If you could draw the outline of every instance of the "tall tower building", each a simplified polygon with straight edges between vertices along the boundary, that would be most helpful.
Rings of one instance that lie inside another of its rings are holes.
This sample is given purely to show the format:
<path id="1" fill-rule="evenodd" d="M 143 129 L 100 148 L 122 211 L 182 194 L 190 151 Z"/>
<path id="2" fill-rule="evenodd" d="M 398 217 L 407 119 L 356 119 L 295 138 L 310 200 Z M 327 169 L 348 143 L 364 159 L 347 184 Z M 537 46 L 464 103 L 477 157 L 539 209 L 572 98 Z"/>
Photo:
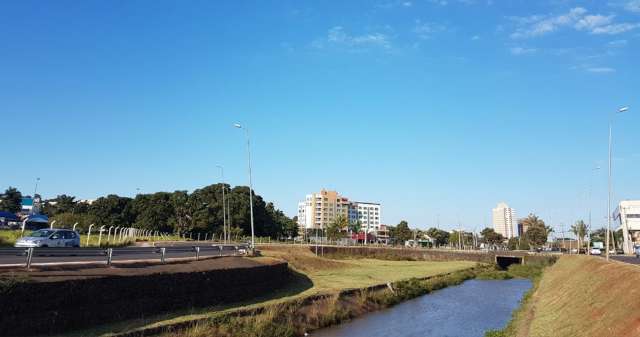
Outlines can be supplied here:
<path id="1" fill-rule="evenodd" d="M 514 237 L 514 220 L 516 217 L 515 210 L 511 208 L 505 203 L 501 201 L 493 211 L 493 226 L 495 231 L 503 236 L 508 239 Z"/>

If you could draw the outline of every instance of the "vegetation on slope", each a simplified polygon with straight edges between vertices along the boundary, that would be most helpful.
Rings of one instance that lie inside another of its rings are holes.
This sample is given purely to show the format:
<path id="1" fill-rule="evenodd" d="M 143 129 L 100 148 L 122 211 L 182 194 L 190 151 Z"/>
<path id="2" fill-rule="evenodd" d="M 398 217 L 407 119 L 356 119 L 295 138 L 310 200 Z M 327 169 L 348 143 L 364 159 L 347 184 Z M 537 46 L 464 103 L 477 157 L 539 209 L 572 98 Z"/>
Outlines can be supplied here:
<path id="1" fill-rule="evenodd" d="M 522 307 L 514 313 L 513 321 L 503 331 L 487 333 L 491 337 L 543 337 L 552 336 L 556 337 L 571 336 L 640 336 L 640 303 L 638 299 L 640 279 L 640 267 L 613 261 L 609 262 L 597 257 L 579 256 L 562 256 L 556 264 L 546 269 L 544 274 L 525 297 Z"/>

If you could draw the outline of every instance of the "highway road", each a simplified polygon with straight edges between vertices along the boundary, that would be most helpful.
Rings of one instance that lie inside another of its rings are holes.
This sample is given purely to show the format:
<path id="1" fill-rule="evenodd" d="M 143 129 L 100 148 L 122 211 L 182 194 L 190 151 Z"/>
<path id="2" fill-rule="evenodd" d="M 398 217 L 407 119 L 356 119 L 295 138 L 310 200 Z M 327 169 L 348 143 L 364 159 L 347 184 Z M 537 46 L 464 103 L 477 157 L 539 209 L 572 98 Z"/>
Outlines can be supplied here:
<path id="1" fill-rule="evenodd" d="M 106 249 L 90 248 L 35 248 L 32 260 L 32 264 L 53 263 L 106 263 L 107 259 L 106 253 Z M 150 260 L 161 260 L 160 247 L 123 247 L 121 248 L 113 248 L 112 262 L 125 261 Z M 21 248 L 0 248 L 0 266 L 23 265 L 26 263 L 26 250 Z M 200 248 L 199 257 L 224 256 L 229 256 L 240 255 L 235 245 L 205 245 L 197 244 Z M 182 245 L 166 247 L 165 259 L 184 258 L 195 258 L 195 250 L 192 245 Z M 245 246 L 239 246 L 241 249 Z"/>
<path id="2" fill-rule="evenodd" d="M 632 264 L 640 264 L 640 258 L 636 258 L 635 256 L 617 255 L 612 255 L 614 256 L 610 256 L 610 259 L 616 260 L 618 261 L 627 263 Z"/>

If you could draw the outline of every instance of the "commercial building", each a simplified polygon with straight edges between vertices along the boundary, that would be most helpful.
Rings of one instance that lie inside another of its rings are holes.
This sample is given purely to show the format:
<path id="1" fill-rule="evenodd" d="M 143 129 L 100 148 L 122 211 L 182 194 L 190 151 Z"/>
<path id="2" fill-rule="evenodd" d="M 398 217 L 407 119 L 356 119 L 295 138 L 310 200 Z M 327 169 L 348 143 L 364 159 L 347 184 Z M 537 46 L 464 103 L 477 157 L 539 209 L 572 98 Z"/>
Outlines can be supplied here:
<path id="1" fill-rule="evenodd" d="M 529 225 L 525 224 L 524 221 L 526 219 L 522 218 L 517 220 L 517 236 L 522 238 L 527 231 L 529 227 Z"/>
<path id="2" fill-rule="evenodd" d="M 620 202 L 618 207 L 615 210 L 613 214 L 614 220 L 620 226 L 617 228 L 622 230 L 623 238 L 623 249 L 625 254 L 634 254 L 634 245 L 640 245 L 640 200 L 626 200 Z"/>
<path id="3" fill-rule="evenodd" d="M 516 216 L 515 210 L 511 208 L 505 203 L 501 201 L 493 211 L 493 226 L 495 231 L 500 234 L 504 237 L 508 239 L 514 237 L 514 220 Z"/>

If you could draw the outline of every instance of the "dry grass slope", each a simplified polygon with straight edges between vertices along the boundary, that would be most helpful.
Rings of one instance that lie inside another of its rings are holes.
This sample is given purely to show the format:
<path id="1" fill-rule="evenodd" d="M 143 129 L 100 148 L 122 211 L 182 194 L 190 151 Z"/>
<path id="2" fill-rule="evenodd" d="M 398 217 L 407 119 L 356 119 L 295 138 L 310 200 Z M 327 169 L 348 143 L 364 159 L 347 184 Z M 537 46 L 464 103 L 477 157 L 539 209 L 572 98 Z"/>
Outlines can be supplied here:
<path id="1" fill-rule="evenodd" d="M 518 337 L 609 336 L 640 336 L 640 267 L 616 262 L 607 262 L 601 258 L 581 256 L 564 256 L 553 266 L 548 269 L 540 282 L 538 290 L 534 293 L 530 302 L 516 319 L 516 329 Z"/>

